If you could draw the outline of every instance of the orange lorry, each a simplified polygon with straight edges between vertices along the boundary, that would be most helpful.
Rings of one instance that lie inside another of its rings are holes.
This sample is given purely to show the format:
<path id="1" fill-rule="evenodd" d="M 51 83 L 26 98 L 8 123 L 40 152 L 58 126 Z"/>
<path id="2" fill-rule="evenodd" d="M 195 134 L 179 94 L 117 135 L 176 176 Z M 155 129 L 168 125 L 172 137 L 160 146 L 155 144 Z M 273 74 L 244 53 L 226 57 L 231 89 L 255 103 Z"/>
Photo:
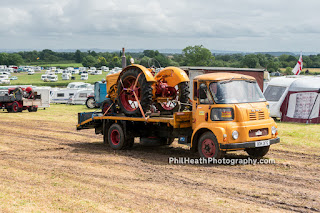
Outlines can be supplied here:
<path id="1" fill-rule="evenodd" d="M 170 67 L 164 69 L 153 77 L 152 70 L 133 64 L 126 68 L 120 73 L 107 77 L 107 99 L 103 105 L 101 112 L 83 113 L 78 114 L 77 130 L 94 128 L 96 134 L 102 134 L 104 143 L 109 145 L 113 149 L 125 149 L 133 146 L 135 137 L 146 143 L 156 141 L 164 145 L 170 145 L 177 137 L 178 143 L 190 146 L 191 151 L 198 152 L 201 157 L 208 158 L 222 158 L 227 151 L 245 150 L 251 157 L 262 157 L 266 155 L 271 145 L 279 142 L 277 126 L 273 119 L 269 116 L 269 106 L 260 89 L 255 78 L 245 75 L 233 73 L 213 73 L 196 76 L 191 82 L 182 69 Z M 185 100 L 189 93 L 184 90 L 192 83 L 192 99 Z M 147 98 L 142 96 L 147 92 Z"/>

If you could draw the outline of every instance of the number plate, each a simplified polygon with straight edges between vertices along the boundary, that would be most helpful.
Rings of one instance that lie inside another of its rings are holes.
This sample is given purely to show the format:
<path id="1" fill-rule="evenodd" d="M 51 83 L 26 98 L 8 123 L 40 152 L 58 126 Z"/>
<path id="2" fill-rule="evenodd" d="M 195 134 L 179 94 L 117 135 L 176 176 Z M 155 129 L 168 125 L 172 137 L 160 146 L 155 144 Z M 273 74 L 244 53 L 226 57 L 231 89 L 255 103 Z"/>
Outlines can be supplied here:
<path id="1" fill-rule="evenodd" d="M 255 147 L 259 147 L 268 146 L 270 145 L 270 141 L 268 140 L 264 140 L 262 141 L 256 141 L 255 143 Z"/>

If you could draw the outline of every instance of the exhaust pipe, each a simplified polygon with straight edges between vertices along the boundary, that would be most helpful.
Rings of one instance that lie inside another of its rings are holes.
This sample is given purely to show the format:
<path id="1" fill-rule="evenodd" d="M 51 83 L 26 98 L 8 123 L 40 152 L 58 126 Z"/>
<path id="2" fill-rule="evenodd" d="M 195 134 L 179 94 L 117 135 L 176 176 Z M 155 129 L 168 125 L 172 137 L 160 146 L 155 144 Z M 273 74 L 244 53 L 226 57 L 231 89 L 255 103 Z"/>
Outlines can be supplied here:
<path id="1" fill-rule="evenodd" d="M 125 49 L 123 46 L 122 51 L 122 68 L 123 70 L 126 66 L 126 58 L 125 53 Z"/>

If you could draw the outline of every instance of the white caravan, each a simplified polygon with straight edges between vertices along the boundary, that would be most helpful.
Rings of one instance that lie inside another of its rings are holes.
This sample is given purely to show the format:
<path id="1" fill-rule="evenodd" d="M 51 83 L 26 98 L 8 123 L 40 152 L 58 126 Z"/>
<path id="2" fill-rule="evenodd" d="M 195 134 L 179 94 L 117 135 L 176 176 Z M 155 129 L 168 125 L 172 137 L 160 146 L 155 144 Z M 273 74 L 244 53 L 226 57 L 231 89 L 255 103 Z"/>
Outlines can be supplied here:
<path id="1" fill-rule="evenodd" d="M 62 80 L 70 80 L 71 76 L 71 73 L 62 73 Z"/>
<path id="2" fill-rule="evenodd" d="M 27 72 L 29 76 L 30 75 L 33 75 L 35 73 L 33 69 L 29 68 Z"/>
<path id="3" fill-rule="evenodd" d="M 47 81 L 48 74 L 47 76 L 47 74 L 43 74 L 42 76 L 41 74 L 41 80 L 46 81 Z"/>
<path id="4" fill-rule="evenodd" d="M 70 96 L 73 96 L 79 89 L 60 88 L 52 88 L 50 92 L 51 103 L 62 103 L 66 104 L 68 101 Z"/>
<path id="5" fill-rule="evenodd" d="M 81 76 L 81 80 L 88 80 L 88 73 L 82 73 Z"/>
<path id="6" fill-rule="evenodd" d="M 96 70 L 92 72 L 91 75 L 101 75 L 102 74 L 102 70 Z"/>
<path id="7" fill-rule="evenodd" d="M 71 88 L 76 89 L 92 89 L 93 87 L 94 86 L 89 83 L 79 82 L 72 82 L 68 84 L 67 87 L 68 88 L 73 89 Z"/>
<path id="8" fill-rule="evenodd" d="M 42 104 L 38 105 L 38 108 L 45 108 L 43 109 L 50 107 L 50 91 L 51 87 L 34 87 L 33 90 L 38 94 L 36 95 L 41 95 L 40 103 Z"/>
<path id="9" fill-rule="evenodd" d="M 47 77 L 47 81 L 52 82 L 57 82 L 58 80 L 58 76 L 56 75 L 48 75 Z"/>
<path id="10" fill-rule="evenodd" d="M 84 105 L 86 102 L 87 98 L 90 94 L 94 92 L 94 90 L 89 90 L 85 89 L 83 90 L 78 90 L 74 95 L 69 97 L 68 104 L 73 104 L 73 105 L 77 104 Z"/>
<path id="11" fill-rule="evenodd" d="M 280 108 L 288 92 L 290 85 L 295 81 L 302 78 L 311 78 L 313 77 L 305 76 L 301 76 L 292 75 L 288 76 L 285 76 L 272 78 L 268 84 L 268 85 L 263 94 L 268 102 L 269 102 L 270 116 L 271 117 L 277 118 L 281 118 L 281 115 Z"/>
<path id="12" fill-rule="evenodd" d="M 8 75 L 0 75 L 0 84 L 10 84 L 10 80 Z"/>

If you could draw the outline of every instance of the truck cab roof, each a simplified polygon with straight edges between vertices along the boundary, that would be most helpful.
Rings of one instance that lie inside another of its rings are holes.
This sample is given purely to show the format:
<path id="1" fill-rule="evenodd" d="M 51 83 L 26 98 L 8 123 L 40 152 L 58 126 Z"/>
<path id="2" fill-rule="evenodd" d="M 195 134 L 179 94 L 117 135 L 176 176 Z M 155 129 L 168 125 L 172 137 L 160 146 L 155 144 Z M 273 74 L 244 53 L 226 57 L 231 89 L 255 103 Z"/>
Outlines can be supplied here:
<path id="1" fill-rule="evenodd" d="M 217 81 L 233 79 L 241 79 L 248 80 L 246 79 L 253 80 L 257 80 L 254 77 L 246 75 L 234 73 L 228 73 L 222 72 L 220 73 L 211 73 L 200 75 L 195 77 L 194 80 L 198 80 L 203 81 L 208 80 Z"/>

